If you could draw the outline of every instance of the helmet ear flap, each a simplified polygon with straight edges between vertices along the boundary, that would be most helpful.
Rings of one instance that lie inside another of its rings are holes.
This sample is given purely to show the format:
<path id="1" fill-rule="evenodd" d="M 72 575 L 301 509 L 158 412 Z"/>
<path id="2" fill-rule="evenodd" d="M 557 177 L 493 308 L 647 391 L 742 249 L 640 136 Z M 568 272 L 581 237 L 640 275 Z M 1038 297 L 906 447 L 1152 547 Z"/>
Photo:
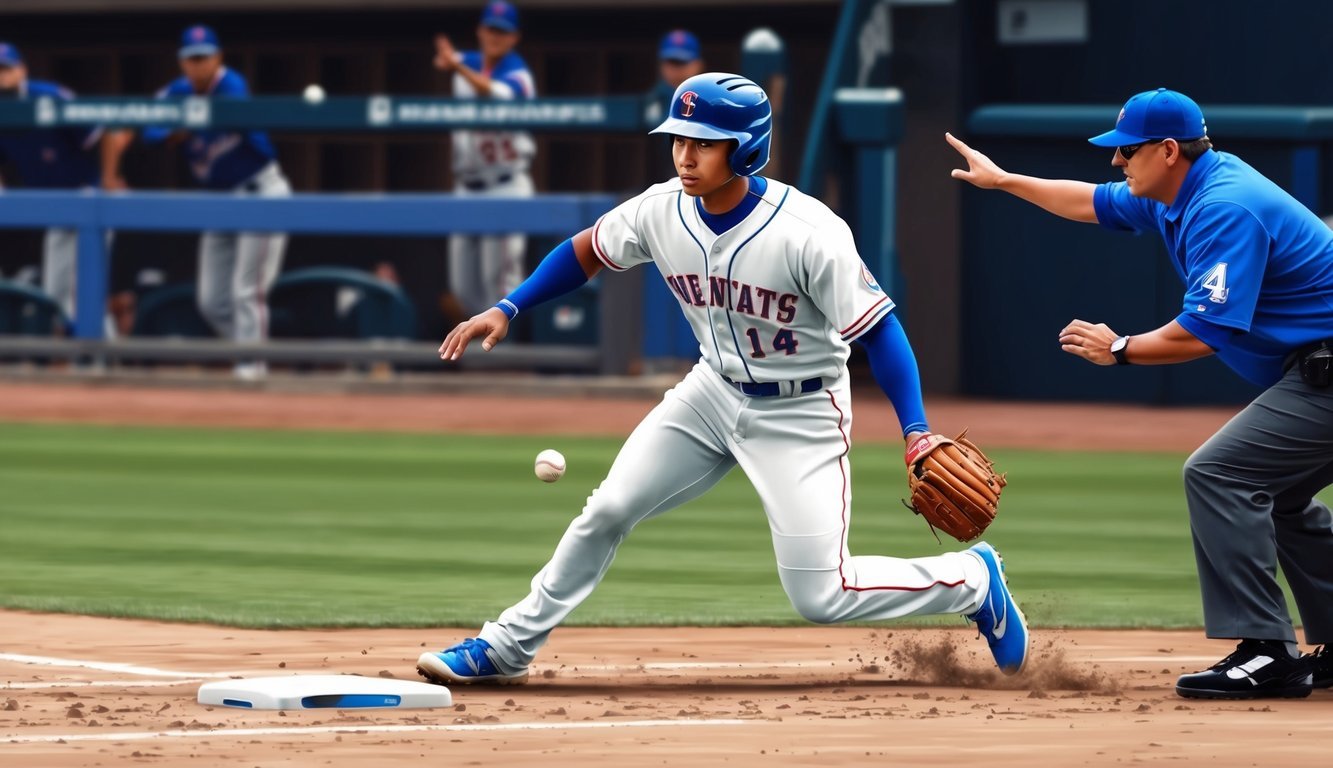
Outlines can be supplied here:
<path id="1" fill-rule="evenodd" d="M 759 172 L 769 161 L 769 155 L 771 140 L 771 131 L 766 131 L 761 134 L 753 137 L 738 146 L 731 156 L 731 165 L 733 173 L 743 176 L 751 176 Z"/>

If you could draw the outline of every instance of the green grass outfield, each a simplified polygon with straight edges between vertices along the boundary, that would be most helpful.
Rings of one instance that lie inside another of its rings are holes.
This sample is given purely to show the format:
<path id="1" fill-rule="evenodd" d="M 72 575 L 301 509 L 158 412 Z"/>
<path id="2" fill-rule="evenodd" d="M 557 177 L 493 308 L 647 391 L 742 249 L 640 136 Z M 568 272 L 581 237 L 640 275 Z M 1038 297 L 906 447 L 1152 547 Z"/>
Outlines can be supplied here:
<path id="1" fill-rule="evenodd" d="M 14 608 L 261 626 L 475 626 L 519 598 L 615 455 L 620 440 L 0 424 L 0 604 Z M 1030 619 L 1039 625 L 1153 627 L 1200 626 L 1201 617 L 1179 471 L 1183 455 L 1000 450 L 993 455 L 1012 480 L 989 538 L 1006 556 L 1012 585 Z M 638 528 L 623 546 L 606 580 L 570 624 L 801 624 L 779 586 L 764 516 L 748 480 L 737 470 L 706 497 Z M 905 487 L 898 445 L 863 444 L 854 449 L 853 553 L 920 556 L 959 548 L 951 539 L 938 546 L 922 522 L 898 503 Z M 532 458 L 545 446 L 564 451 L 571 469 L 560 483 L 545 485 L 531 475 Z"/>

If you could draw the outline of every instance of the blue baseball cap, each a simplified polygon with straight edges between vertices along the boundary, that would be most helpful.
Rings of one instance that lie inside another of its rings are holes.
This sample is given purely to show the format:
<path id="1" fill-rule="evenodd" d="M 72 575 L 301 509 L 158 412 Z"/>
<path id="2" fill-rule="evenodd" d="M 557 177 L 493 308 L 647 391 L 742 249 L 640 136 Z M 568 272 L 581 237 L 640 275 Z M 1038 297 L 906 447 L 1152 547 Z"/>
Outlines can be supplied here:
<path id="1" fill-rule="evenodd" d="M 659 48 L 659 59 L 672 61 L 689 62 L 699 59 L 701 54 L 701 48 L 698 38 L 690 32 L 682 29 L 678 29 L 667 33 L 662 39 Z"/>
<path id="2" fill-rule="evenodd" d="M 196 56 L 210 56 L 216 54 L 220 51 L 220 43 L 216 32 L 208 26 L 200 25 L 194 25 L 183 31 L 181 38 L 181 46 L 178 52 L 178 58 L 186 58 Z"/>
<path id="3" fill-rule="evenodd" d="M 23 65 L 23 59 L 18 49 L 10 43 L 4 42 L 0 42 L 0 66 L 7 67 L 16 67 Z"/>
<path id="4" fill-rule="evenodd" d="M 1131 145 L 1157 139 L 1175 139 L 1181 141 L 1192 141 L 1207 136 L 1207 128 L 1201 109 L 1193 100 L 1181 93 L 1162 88 L 1137 94 L 1128 100 L 1120 112 L 1114 129 L 1089 139 L 1090 144 L 1103 147 L 1114 147 Z"/>
<path id="5" fill-rule="evenodd" d="M 505 0 L 493 0 L 484 7 L 481 19 L 481 25 L 508 32 L 515 32 L 519 30 L 519 17 L 517 8 Z"/>

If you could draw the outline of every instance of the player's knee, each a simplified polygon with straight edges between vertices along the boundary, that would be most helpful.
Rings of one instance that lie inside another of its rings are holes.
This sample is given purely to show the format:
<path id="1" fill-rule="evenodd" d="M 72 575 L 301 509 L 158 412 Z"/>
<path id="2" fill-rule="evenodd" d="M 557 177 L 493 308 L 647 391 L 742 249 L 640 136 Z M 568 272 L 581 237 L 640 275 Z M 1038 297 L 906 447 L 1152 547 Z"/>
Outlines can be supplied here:
<path id="1" fill-rule="evenodd" d="M 832 624 L 841 620 L 842 612 L 839 605 L 840 595 L 840 588 L 823 573 L 806 572 L 799 575 L 789 573 L 784 576 L 783 582 L 792 606 L 804 619 L 817 624 Z"/>
<path id="2" fill-rule="evenodd" d="M 840 621 L 840 614 L 832 600 L 803 599 L 799 600 L 792 599 L 793 606 L 802 617 L 808 621 L 819 624 L 832 624 Z"/>
<path id="3" fill-rule="evenodd" d="M 638 520 L 641 511 L 630 495 L 597 489 L 589 498 L 581 516 L 582 524 L 593 530 L 616 534 L 622 534 L 628 532 Z"/>

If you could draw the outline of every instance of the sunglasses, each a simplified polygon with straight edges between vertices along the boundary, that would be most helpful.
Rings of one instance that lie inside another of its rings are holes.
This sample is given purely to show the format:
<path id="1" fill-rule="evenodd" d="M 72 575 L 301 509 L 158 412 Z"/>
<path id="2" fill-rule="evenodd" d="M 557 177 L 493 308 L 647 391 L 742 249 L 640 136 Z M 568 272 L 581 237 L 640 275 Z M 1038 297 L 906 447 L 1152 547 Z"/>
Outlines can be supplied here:
<path id="1" fill-rule="evenodd" d="M 1157 144 L 1166 140 L 1164 139 L 1156 139 L 1142 142 L 1137 144 L 1117 147 L 1117 150 L 1123 158 L 1127 161 L 1142 148 L 1150 144 Z"/>

